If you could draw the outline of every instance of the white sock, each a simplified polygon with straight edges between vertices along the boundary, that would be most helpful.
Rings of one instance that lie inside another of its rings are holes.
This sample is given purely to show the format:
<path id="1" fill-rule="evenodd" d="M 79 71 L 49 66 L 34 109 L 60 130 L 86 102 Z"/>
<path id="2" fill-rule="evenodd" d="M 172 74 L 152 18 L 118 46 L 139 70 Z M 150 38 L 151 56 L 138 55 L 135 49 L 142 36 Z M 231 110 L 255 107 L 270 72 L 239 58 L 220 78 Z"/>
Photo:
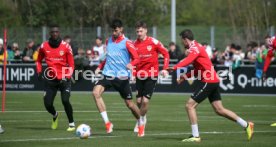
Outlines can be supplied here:
<path id="1" fill-rule="evenodd" d="M 141 117 L 142 121 L 145 122 L 146 122 L 146 115 L 142 116 Z"/>
<path id="2" fill-rule="evenodd" d="M 198 125 L 196 124 L 192 125 L 191 124 L 192 132 L 193 137 L 199 137 Z"/>
<path id="3" fill-rule="evenodd" d="M 237 117 L 239 118 L 235 121 L 244 128 L 246 128 L 248 124 L 246 121 L 239 117 Z"/>
<path id="4" fill-rule="evenodd" d="M 107 114 L 107 113 L 108 112 L 104 111 L 100 113 L 105 123 L 108 123 L 109 121 Z"/>
<path id="5" fill-rule="evenodd" d="M 145 124 L 144 123 L 142 116 L 141 115 L 140 119 L 136 120 L 138 121 L 138 126 Z"/>
<path id="6" fill-rule="evenodd" d="M 73 122 L 68 124 L 70 125 L 68 126 L 72 127 L 75 127 L 75 123 Z"/>

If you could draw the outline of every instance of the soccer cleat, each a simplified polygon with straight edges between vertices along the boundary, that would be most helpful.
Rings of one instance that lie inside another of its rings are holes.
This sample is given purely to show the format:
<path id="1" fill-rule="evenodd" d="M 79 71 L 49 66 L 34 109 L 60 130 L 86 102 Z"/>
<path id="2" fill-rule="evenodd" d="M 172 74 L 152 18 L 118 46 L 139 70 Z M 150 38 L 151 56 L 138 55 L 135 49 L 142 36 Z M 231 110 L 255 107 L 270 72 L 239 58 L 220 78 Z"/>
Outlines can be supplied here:
<path id="1" fill-rule="evenodd" d="M 53 130 L 57 129 L 58 125 L 58 120 L 60 115 L 61 114 L 57 112 L 57 116 L 56 117 L 52 119 L 52 123 L 51 127 Z"/>
<path id="2" fill-rule="evenodd" d="M 134 132 L 137 133 L 138 133 L 139 129 L 138 128 L 139 125 L 137 120 L 135 127 L 134 128 Z M 144 117 L 144 121 L 143 119 L 144 123 L 144 124 L 146 128 L 147 119 L 146 118 L 146 114 Z"/>
<path id="3" fill-rule="evenodd" d="M 109 122 L 105 124 L 106 126 L 106 131 L 108 134 L 113 132 L 113 124 L 110 122 Z"/>
<path id="4" fill-rule="evenodd" d="M 67 129 L 68 133 L 69 132 L 75 131 L 75 126 L 69 126 Z"/>
<path id="5" fill-rule="evenodd" d="M 144 137 L 145 133 L 144 134 L 145 129 L 145 125 L 140 125 L 138 128 L 138 135 L 136 136 L 140 137 Z"/>
<path id="6" fill-rule="evenodd" d="M 2 128 L 0 124 L 0 134 L 4 133 L 5 132 L 3 128 Z"/>
<path id="7" fill-rule="evenodd" d="M 254 123 L 252 122 L 248 122 L 248 126 L 246 127 L 246 131 L 248 139 L 249 142 L 252 138 L 254 133 Z"/>
<path id="8" fill-rule="evenodd" d="M 190 136 L 189 138 L 181 140 L 183 141 L 181 142 L 201 142 L 201 138 L 199 137 Z"/>
<path id="9" fill-rule="evenodd" d="M 276 123 L 273 123 L 269 126 L 276 127 Z"/>

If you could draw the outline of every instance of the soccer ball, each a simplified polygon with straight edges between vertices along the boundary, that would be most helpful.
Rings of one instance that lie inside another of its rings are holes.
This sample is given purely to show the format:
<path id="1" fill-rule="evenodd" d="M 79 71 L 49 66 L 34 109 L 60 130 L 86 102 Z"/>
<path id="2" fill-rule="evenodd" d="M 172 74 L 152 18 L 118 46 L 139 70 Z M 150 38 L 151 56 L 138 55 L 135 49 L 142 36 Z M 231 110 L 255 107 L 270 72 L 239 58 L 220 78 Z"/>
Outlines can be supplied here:
<path id="1" fill-rule="evenodd" d="M 78 126 L 76 131 L 76 135 L 82 139 L 87 139 L 91 134 L 91 130 L 90 126 L 85 124 L 82 124 Z"/>

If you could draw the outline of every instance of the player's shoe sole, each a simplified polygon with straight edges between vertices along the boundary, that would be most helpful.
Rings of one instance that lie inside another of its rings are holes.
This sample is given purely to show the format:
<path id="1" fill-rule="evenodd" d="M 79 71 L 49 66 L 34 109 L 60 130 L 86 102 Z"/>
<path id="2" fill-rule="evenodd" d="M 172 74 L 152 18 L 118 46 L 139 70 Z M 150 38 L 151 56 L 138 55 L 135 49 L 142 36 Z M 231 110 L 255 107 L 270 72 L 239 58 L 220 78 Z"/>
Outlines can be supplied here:
<path id="1" fill-rule="evenodd" d="M 199 137 L 194 137 L 192 136 L 186 139 L 183 139 L 182 142 L 201 142 L 201 138 Z"/>
<path id="2" fill-rule="evenodd" d="M 276 123 L 273 123 L 269 126 L 273 127 L 276 127 Z"/>
<path id="3" fill-rule="evenodd" d="M 60 116 L 60 113 L 58 111 L 57 116 L 55 120 L 53 119 L 52 118 L 52 123 L 51 127 L 53 130 L 57 129 L 58 125 L 58 120 Z"/>
<path id="4" fill-rule="evenodd" d="M 68 127 L 67 130 L 69 132 L 75 131 L 75 127 Z"/>
<path id="5" fill-rule="evenodd" d="M 252 122 L 248 122 L 248 126 L 246 128 L 247 138 L 249 142 L 252 138 L 254 133 L 254 123 Z"/>
<path id="6" fill-rule="evenodd" d="M 106 126 L 106 133 L 109 134 L 113 132 L 113 124 L 110 122 L 109 122 L 105 124 Z"/>

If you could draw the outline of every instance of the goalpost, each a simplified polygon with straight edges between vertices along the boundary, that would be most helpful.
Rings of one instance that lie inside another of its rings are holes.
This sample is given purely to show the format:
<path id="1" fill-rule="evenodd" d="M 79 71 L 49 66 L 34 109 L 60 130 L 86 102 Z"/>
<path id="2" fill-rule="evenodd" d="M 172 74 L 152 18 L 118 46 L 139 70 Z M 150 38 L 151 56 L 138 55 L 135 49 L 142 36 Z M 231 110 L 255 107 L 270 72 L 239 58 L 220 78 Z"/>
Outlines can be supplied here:
<path id="1" fill-rule="evenodd" d="M 6 94 L 6 70 L 7 58 L 6 54 L 7 56 L 7 30 L 8 29 L 4 28 L 4 36 L 3 38 L 4 44 L 3 48 L 4 46 L 4 51 L 3 55 L 4 54 L 3 69 L 3 82 L 2 89 L 3 87 L 2 94 L 2 112 L 5 112 L 5 108 Z"/>

